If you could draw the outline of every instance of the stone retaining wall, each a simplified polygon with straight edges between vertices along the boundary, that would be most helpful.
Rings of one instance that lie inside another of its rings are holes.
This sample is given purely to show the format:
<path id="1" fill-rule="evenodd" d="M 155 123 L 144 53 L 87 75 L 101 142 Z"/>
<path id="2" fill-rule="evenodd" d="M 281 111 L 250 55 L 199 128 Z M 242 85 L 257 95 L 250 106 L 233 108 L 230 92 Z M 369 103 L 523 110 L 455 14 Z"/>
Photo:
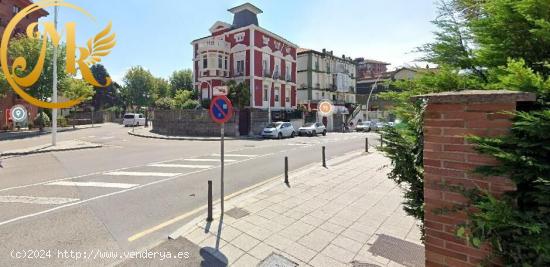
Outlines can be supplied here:
<path id="1" fill-rule="evenodd" d="M 153 127 L 153 132 L 164 135 L 195 136 L 220 136 L 220 128 L 219 124 L 213 122 L 208 113 L 208 110 L 157 110 L 155 113 Z M 231 120 L 225 124 L 225 136 L 237 136 L 238 130 L 235 121 L 235 115 Z"/>

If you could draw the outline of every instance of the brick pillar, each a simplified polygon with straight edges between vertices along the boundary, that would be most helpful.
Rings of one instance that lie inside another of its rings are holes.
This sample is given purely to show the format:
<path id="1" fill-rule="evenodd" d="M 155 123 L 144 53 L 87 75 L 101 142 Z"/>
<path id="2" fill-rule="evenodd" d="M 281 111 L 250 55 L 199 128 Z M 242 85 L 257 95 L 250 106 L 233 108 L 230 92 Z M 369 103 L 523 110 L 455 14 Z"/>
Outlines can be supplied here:
<path id="1" fill-rule="evenodd" d="M 534 101 L 534 94 L 508 91 L 462 91 L 426 95 L 415 97 L 428 100 L 424 120 L 424 186 L 426 238 L 425 242 L 426 266 L 475 266 L 483 260 L 490 250 L 489 246 L 485 246 L 481 249 L 477 249 L 471 246 L 463 239 L 456 237 L 456 226 L 465 222 L 467 215 L 463 212 L 434 213 L 435 209 L 466 203 L 466 199 L 461 194 L 450 192 L 441 184 L 452 185 L 459 185 L 469 188 L 476 186 L 486 189 L 497 195 L 505 191 L 514 190 L 514 186 L 510 180 L 502 177 L 495 177 L 487 178 L 474 175 L 471 171 L 478 166 L 495 163 L 494 158 L 478 154 L 465 139 L 466 135 L 489 136 L 497 136 L 506 134 L 509 130 L 511 123 L 508 115 L 499 114 L 503 111 L 515 111 L 517 103 L 523 101 Z"/>

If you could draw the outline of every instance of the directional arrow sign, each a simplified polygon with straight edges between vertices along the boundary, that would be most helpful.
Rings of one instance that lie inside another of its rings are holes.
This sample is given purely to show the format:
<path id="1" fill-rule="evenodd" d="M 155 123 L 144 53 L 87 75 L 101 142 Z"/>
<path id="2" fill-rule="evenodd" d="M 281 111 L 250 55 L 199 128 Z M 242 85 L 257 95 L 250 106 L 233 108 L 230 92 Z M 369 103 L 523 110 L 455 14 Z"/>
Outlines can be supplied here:
<path id="1" fill-rule="evenodd" d="M 212 99 L 209 112 L 210 116 L 214 122 L 219 123 L 224 123 L 230 120 L 233 115 L 233 107 L 231 102 L 227 97 L 222 95 L 223 96 L 216 96 Z"/>

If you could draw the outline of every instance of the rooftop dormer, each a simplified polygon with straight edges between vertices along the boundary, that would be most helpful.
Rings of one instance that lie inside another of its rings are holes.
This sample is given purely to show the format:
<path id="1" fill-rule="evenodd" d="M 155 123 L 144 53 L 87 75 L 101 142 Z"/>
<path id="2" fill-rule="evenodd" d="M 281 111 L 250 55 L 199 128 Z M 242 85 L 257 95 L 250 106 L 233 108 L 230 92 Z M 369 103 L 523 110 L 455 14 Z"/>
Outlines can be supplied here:
<path id="1" fill-rule="evenodd" d="M 250 3 L 246 3 L 230 9 L 228 11 L 234 14 L 233 25 L 232 23 L 232 28 L 239 28 L 248 26 L 253 24 L 259 26 L 257 15 L 264 12 Z"/>

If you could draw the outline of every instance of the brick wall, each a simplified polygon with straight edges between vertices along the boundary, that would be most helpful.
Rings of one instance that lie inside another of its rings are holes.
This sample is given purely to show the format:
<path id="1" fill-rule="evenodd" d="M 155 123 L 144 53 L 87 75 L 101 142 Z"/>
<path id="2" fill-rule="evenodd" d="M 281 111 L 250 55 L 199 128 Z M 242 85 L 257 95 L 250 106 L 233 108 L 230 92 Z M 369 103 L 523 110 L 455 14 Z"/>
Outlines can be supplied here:
<path id="1" fill-rule="evenodd" d="M 502 177 L 479 177 L 471 172 L 478 166 L 496 163 L 493 158 L 479 154 L 474 150 L 474 146 L 465 140 L 465 136 L 471 135 L 484 136 L 496 136 L 506 134 L 511 126 L 509 115 L 500 114 L 504 111 L 516 111 L 517 102 L 534 100 L 534 94 L 505 91 L 463 91 L 459 92 L 426 95 L 417 97 L 427 99 L 428 103 L 424 119 L 424 181 L 425 215 L 426 239 L 425 243 L 426 253 L 426 266 L 475 266 L 482 261 L 489 252 L 490 247 L 486 245 L 481 249 L 477 249 L 471 246 L 464 240 L 456 237 L 456 227 L 467 219 L 465 212 L 453 212 L 441 214 L 435 213 L 436 209 L 465 203 L 466 199 L 460 194 L 448 191 L 446 186 L 440 185 L 460 185 L 466 187 L 478 187 L 488 190 L 497 195 L 505 191 L 514 190 L 514 186 L 510 180 Z"/>

